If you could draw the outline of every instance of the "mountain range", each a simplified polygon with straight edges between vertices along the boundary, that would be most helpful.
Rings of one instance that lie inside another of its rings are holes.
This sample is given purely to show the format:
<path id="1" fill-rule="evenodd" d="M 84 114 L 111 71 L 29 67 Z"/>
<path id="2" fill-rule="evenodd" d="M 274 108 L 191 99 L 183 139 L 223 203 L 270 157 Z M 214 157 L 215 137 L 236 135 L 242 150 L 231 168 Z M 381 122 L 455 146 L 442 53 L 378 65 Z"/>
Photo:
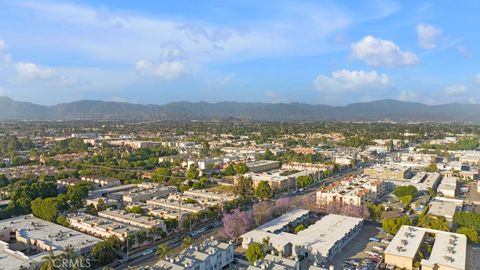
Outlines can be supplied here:
<path id="1" fill-rule="evenodd" d="M 213 103 L 201 102 L 175 102 L 162 105 L 147 105 L 118 102 L 113 102 L 86 100 L 59 104 L 51 106 L 45 106 L 27 102 L 19 102 L 7 97 L 0 97 L 0 120 L 140 120 L 144 121 L 167 120 L 215 120 L 230 119 L 268 121 L 389 121 L 412 122 L 480 122 L 480 104 L 465 104 L 455 103 L 439 105 L 429 105 L 418 103 L 393 100 L 382 100 L 360 103 L 355 103 L 344 106 L 314 105 L 301 103 L 258 103 L 224 102 Z"/>

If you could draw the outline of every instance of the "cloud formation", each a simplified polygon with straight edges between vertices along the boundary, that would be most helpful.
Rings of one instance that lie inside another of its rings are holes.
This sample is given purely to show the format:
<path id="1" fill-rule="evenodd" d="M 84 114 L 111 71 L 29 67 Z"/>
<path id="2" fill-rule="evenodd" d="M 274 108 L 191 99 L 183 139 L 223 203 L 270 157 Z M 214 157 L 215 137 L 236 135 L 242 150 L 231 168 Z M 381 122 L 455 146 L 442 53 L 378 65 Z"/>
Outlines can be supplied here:
<path id="1" fill-rule="evenodd" d="M 315 88 L 319 91 L 333 93 L 355 92 L 363 90 L 380 90 L 392 87 L 392 83 L 389 77 L 385 74 L 374 71 L 367 72 L 362 70 L 358 71 L 351 71 L 343 69 L 332 73 L 331 76 L 321 75 L 315 78 L 314 83 Z"/>
<path id="2" fill-rule="evenodd" d="M 136 69 L 138 73 L 142 76 L 150 78 L 155 78 L 167 81 L 179 79 L 179 78 L 189 74 L 189 71 L 182 62 L 178 61 L 170 61 L 154 62 L 143 60 L 141 60 L 136 62 Z"/>
<path id="3" fill-rule="evenodd" d="M 408 51 L 402 51 L 393 41 L 380 39 L 369 35 L 364 37 L 359 41 L 351 45 L 352 56 L 356 58 L 364 61 L 368 64 L 374 67 L 384 66 L 385 67 L 393 67 L 413 65 L 419 64 L 420 60 L 415 53 Z"/>
<path id="4" fill-rule="evenodd" d="M 417 42 L 420 47 L 426 49 L 432 49 L 436 47 L 438 42 L 442 35 L 442 30 L 432 25 L 420 24 L 416 26 L 417 37 L 418 41 Z"/>

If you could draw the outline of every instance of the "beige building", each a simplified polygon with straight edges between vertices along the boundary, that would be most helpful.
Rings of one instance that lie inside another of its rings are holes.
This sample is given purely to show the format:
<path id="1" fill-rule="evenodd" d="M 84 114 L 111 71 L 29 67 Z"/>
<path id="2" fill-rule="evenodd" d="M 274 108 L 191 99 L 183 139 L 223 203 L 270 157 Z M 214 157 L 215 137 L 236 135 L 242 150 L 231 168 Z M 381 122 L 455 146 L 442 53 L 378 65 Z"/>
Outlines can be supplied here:
<path id="1" fill-rule="evenodd" d="M 410 167 L 406 167 L 389 165 L 383 165 L 379 164 L 374 166 L 370 167 L 364 169 L 364 174 L 371 177 L 371 178 L 388 179 L 394 179 L 401 180 L 406 179 L 410 176 L 411 172 L 411 168 Z"/>
<path id="2" fill-rule="evenodd" d="M 415 262 L 420 264 L 422 270 L 465 270 L 466 268 L 467 239 L 465 235 L 423 228 L 410 226 L 402 226 L 389 245 L 384 252 L 386 264 L 410 270 L 415 269 Z M 428 241 L 433 243 L 430 254 L 421 259 L 417 256 L 418 252 L 422 245 L 425 245 Z"/>
<path id="3" fill-rule="evenodd" d="M 122 198 L 124 203 L 130 203 L 130 204 L 148 200 L 154 198 L 163 197 L 167 197 L 171 193 L 177 191 L 176 187 L 164 187 L 153 184 L 144 183 L 138 185 L 137 188 L 128 191 L 123 194 Z"/>
<path id="4" fill-rule="evenodd" d="M 78 213 L 74 214 L 71 214 L 67 217 L 70 223 L 70 227 L 76 230 L 104 239 L 113 236 L 115 236 L 122 241 L 124 241 L 127 239 L 128 235 L 133 234 L 139 231 L 139 228 L 134 227 L 110 220 L 103 218 L 83 213 Z"/>
<path id="5" fill-rule="evenodd" d="M 439 185 L 437 189 L 438 194 L 444 197 L 449 198 L 455 198 L 457 189 L 457 180 L 459 180 L 455 177 L 444 177 Z"/>
<path id="6" fill-rule="evenodd" d="M 316 195 L 316 200 L 318 204 L 326 204 L 336 202 L 358 206 L 362 206 L 369 202 L 374 203 L 379 198 L 385 194 L 385 186 L 384 181 L 379 179 L 357 178 L 347 178 L 341 181 L 335 182 L 318 191 Z"/>
<path id="7" fill-rule="evenodd" d="M 146 229 L 159 228 L 166 232 L 167 230 L 165 222 L 163 220 L 154 218 L 155 217 L 149 217 L 138 214 L 131 213 L 121 210 L 106 210 L 98 212 L 98 216 L 107 219 L 115 221 L 129 225 L 135 227 L 142 229 Z"/>
<path id="8" fill-rule="evenodd" d="M 94 183 L 96 185 L 103 188 L 117 186 L 121 185 L 121 181 L 118 179 L 109 177 L 95 176 L 83 176 L 82 175 L 81 180 Z"/>
<path id="9" fill-rule="evenodd" d="M 268 171 L 281 168 L 280 167 L 280 163 L 278 161 L 264 160 L 257 160 L 259 161 L 254 161 L 246 163 L 246 165 L 248 168 L 250 172 L 256 173 Z"/>

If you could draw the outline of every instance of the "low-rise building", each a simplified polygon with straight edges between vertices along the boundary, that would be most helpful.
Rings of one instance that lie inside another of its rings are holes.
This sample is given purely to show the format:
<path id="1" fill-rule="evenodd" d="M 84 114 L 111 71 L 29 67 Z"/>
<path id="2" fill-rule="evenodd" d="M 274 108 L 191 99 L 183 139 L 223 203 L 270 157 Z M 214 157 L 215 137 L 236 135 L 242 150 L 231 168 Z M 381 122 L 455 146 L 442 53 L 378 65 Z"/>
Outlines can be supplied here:
<path id="1" fill-rule="evenodd" d="M 300 264 L 301 264 L 297 257 L 295 260 L 268 254 L 263 259 L 256 262 L 252 265 L 248 266 L 247 270 L 275 270 L 279 269 L 290 270 L 300 270 Z"/>
<path id="2" fill-rule="evenodd" d="M 155 217 L 149 217 L 138 214 L 130 213 L 123 210 L 106 210 L 98 212 L 98 216 L 111 220 L 112 220 L 142 229 L 146 229 L 159 228 L 166 232 L 167 230 L 165 222 L 163 220 L 154 218 Z"/>
<path id="3" fill-rule="evenodd" d="M 115 236 L 122 241 L 125 241 L 130 234 L 134 234 L 141 229 L 103 218 L 83 213 L 77 213 L 75 214 L 69 214 L 67 217 L 71 228 L 103 239 L 113 236 Z"/>
<path id="4" fill-rule="evenodd" d="M 392 265 L 401 268 L 410 270 L 417 269 L 417 266 L 414 266 L 416 260 L 418 260 L 422 269 L 431 270 L 441 270 L 445 269 L 454 270 L 462 270 L 466 269 L 467 239 L 465 235 L 423 228 L 403 225 L 385 250 L 385 264 Z M 418 259 L 417 254 L 422 245 L 426 244 L 430 245 L 433 241 L 430 254 L 424 254 L 425 259 Z"/>
<path id="5" fill-rule="evenodd" d="M 440 217 L 445 217 L 447 221 L 451 226 L 452 223 L 454 214 L 458 211 L 461 211 L 463 207 L 463 201 L 461 200 L 452 199 L 439 197 L 437 197 L 430 201 L 428 210 L 427 214 L 430 215 Z"/>
<path id="6" fill-rule="evenodd" d="M 257 161 L 247 162 L 246 165 L 248 168 L 250 172 L 257 173 L 268 171 L 281 168 L 280 167 L 280 163 L 278 161 L 264 160 L 259 160 Z"/>
<path id="7" fill-rule="evenodd" d="M 136 188 L 124 193 L 122 198 L 124 203 L 136 203 L 141 201 L 145 201 L 153 198 L 162 197 L 167 197 L 171 192 L 175 192 L 177 190 L 176 187 L 171 186 L 167 187 L 164 187 L 153 184 L 143 183 L 145 184 L 139 184 Z"/>
<path id="8" fill-rule="evenodd" d="M 357 178 L 348 178 L 331 184 L 318 191 L 316 195 L 316 202 L 321 205 L 336 202 L 358 206 L 362 206 L 368 203 L 373 203 L 385 194 L 385 185 L 383 180 L 379 179 Z"/>
<path id="9" fill-rule="evenodd" d="M 457 180 L 459 180 L 455 177 L 444 177 L 439 185 L 437 189 L 438 194 L 444 197 L 449 198 L 455 198 L 457 190 Z"/>
<path id="10" fill-rule="evenodd" d="M 263 239 L 269 239 L 269 243 L 283 256 L 288 257 L 293 255 L 299 257 L 304 257 L 314 262 L 323 263 L 330 261 L 360 230 L 363 224 L 364 219 L 331 214 L 324 217 L 312 225 L 296 234 L 288 232 L 289 228 L 303 222 L 308 216 L 309 211 L 298 209 L 290 212 L 261 226 L 256 229 L 242 235 L 242 247 L 246 249 L 252 242 L 262 243 Z"/>
<path id="11" fill-rule="evenodd" d="M 81 180 L 94 183 L 96 185 L 99 187 L 105 188 L 110 187 L 117 186 L 121 185 L 121 181 L 118 179 L 109 177 L 95 176 L 83 176 L 82 175 Z"/>
<path id="12" fill-rule="evenodd" d="M 390 165 L 380 164 L 378 164 L 371 167 L 365 168 L 364 170 L 364 174 L 373 178 L 386 179 L 396 179 L 400 180 L 407 179 L 411 174 L 411 169 L 410 167 L 406 167 Z"/>
<path id="13" fill-rule="evenodd" d="M 37 218 L 32 215 L 25 215 L 0 221 L 0 268 L 6 270 L 31 269 L 35 269 L 43 262 L 42 258 L 49 256 L 52 251 L 54 255 L 59 255 L 67 248 L 73 248 L 76 255 L 82 255 L 88 254 L 93 246 L 101 240 L 100 239 L 66 227 Z"/>
<path id="14" fill-rule="evenodd" d="M 163 260 L 161 260 L 155 264 L 154 269 L 163 270 L 183 269 L 202 270 L 220 270 L 228 267 L 234 262 L 234 248 L 232 243 L 225 243 L 210 238 L 199 245 L 193 245 L 184 250 L 174 257 L 168 257 Z"/>

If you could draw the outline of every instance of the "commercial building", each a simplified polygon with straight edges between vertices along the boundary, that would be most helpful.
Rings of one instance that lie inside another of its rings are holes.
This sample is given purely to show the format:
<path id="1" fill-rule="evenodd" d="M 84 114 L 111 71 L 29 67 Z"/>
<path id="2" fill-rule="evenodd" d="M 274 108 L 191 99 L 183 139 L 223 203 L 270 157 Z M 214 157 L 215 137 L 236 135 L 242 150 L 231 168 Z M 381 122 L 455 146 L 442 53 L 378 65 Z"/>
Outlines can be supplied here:
<path id="1" fill-rule="evenodd" d="M 466 269 L 467 239 L 465 235 L 423 228 L 403 225 L 400 229 L 384 252 L 386 264 L 410 270 L 416 269 L 415 261 L 420 264 L 422 270 L 462 270 Z M 431 245 L 431 250 L 430 254 L 425 254 L 424 259 L 419 259 L 417 254 L 422 245 Z"/>
<path id="2" fill-rule="evenodd" d="M 264 160 L 260 160 L 256 161 L 248 162 L 246 164 L 250 172 L 257 173 L 268 171 L 281 168 L 280 167 L 280 163 L 278 161 Z"/>
<path id="3" fill-rule="evenodd" d="M 455 198 L 457 189 L 457 180 L 459 180 L 455 177 L 444 177 L 439 185 L 437 189 L 437 193 L 442 196 L 448 198 Z"/>
<path id="4" fill-rule="evenodd" d="M 379 179 L 357 178 L 347 178 L 341 181 L 335 182 L 318 191 L 316 197 L 317 204 L 326 204 L 336 202 L 358 206 L 362 206 L 369 202 L 373 203 L 385 194 L 385 185 L 383 180 Z"/>
<path id="5" fill-rule="evenodd" d="M 252 173 L 250 172 L 245 174 L 244 176 L 252 179 L 253 185 L 256 188 L 260 182 L 267 182 L 273 190 L 295 190 L 297 187 L 297 178 L 300 176 L 311 176 L 315 178 L 319 175 L 312 171 L 302 171 L 287 175 L 282 175 L 281 171 L 277 171 L 272 173 Z"/>
<path id="6" fill-rule="evenodd" d="M 122 241 L 125 241 L 130 234 L 134 234 L 141 229 L 103 218 L 83 213 L 76 213 L 74 214 L 69 214 L 67 217 L 71 228 L 103 239 L 113 236 L 115 236 Z"/>
<path id="7" fill-rule="evenodd" d="M 3 220 L 0 221 L 0 268 L 4 270 L 35 269 L 38 265 L 42 263 L 42 258 L 48 256 L 52 251 L 54 255 L 58 255 L 67 248 L 73 248 L 76 255 L 81 255 L 89 253 L 92 247 L 101 240 L 101 239 L 76 231 L 66 227 L 37 218 L 32 215 L 25 215 L 17 217 Z"/>
<path id="8" fill-rule="evenodd" d="M 299 209 L 290 212 L 261 226 L 256 229 L 242 235 L 242 244 L 243 248 L 247 248 L 252 242 L 262 243 L 263 239 L 269 239 L 270 244 L 283 256 L 288 257 L 293 255 L 298 257 L 302 256 L 314 262 L 323 263 L 330 261 L 360 230 L 363 224 L 363 219 L 331 214 L 326 216 L 307 228 L 295 234 L 288 232 L 290 228 L 303 222 L 308 216 L 308 211 Z"/>
<path id="9" fill-rule="evenodd" d="M 408 167 L 397 166 L 391 165 L 378 164 L 371 167 L 365 168 L 364 170 L 364 174 L 371 177 L 371 178 L 388 179 L 395 179 L 400 180 L 407 179 L 411 174 L 411 169 L 412 168 Z"/>
<path id="10" fill-rule="evenodd" d="M 193 245 L 173 257 L 168 257 L 156 263 L 153 269 L 160 270 L 188 269 L 195 270 L 220 270 L 226 268 L 232 264 L 234 260 L 234 248 L 232 243 L 225 243 L 210 238 L 199 245 Z"/>

